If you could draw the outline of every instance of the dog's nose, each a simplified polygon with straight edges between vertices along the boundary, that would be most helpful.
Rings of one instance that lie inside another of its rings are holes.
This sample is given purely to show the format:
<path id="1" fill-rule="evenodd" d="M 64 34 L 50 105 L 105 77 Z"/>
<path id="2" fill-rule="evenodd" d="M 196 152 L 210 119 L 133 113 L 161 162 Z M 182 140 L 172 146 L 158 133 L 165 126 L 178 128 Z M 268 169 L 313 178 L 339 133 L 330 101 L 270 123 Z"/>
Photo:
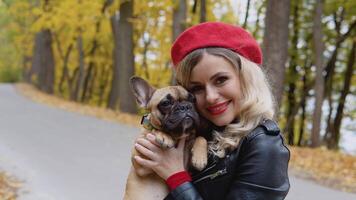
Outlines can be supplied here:
<path id="1" fill-rule="evenodd" d="M 177 104 L 176 111 L 180 111 L 184 112 L 192 109 L 192 105 L 188 103 L 182 103 L 178 105 Z"/>

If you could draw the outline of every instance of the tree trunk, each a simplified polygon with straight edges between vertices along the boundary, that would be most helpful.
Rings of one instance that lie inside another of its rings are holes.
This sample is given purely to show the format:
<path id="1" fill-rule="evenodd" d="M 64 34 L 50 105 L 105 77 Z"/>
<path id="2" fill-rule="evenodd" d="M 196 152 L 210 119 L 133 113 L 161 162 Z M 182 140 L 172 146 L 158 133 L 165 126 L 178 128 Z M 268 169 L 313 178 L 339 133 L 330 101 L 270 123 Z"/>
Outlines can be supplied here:
<path id="1" fill-rule="evenodd" d="M 32 68 L 32 73 L 37 74 L 38 80 L 37 87 L 41 90 L 47 93 L 52 94 L 54 90 L 55 65 L 53 51 L 52 46 L 52 38 L 50 29 L 45 29 L 36 34 L 35 39 L 34 53 L 33 57 Z"/>
<path id="2" fill-rule="evenodd" d="M 311 74 L 311 67 L 312 63 L 310 58 L 306 57 L 304 61 L 303 70 L 304 72 L 302 78 L 302 93 L 300 101 L 300 106 L 302 110 L 301 113 L 299 127 L 299 132 L 297 145 L 301 147 L 304 143 L 302 145 L 304 134 L 305 129 L 306 111 L 306 104 L 308 96 L 309 91 L 312 86 L 312 84 L 308 84 L 308 74 Z M 306 43 L 302 51 L 307 52 L 307 51 L 309 47 L 308 43 L 312 36 L 312 34 L 310 34 L 305 38 Z"/>
<path id="3" fill-rule="evenodd" d="M 315 55 L 315 61 L 316 73 L 314 89 L 315 95 L 315 103 L 313 116 L 312 129 L 312 140 L 311 147 L 318 147 L 320 142 L 320 127 L 322 112 L 323 97 L 324 89 L 323 66 L 323 53 L 324 49 L 322 37 L 323 37 L 322 30 L 322 11 L 323 7 L 322 0 L 317 0 L 313 22 L 314 23 L 313 28 L 313 36 Z"/>
<path id="4" fill-rule="evenodd" d="M 98 69 L 93 65 L 92 71 L 92 75 L 90 76 L 90 80 L 88 81 L 88 85 L 86 90 L 86 94 L 81 97 L 84 97 L 84 99 L 82 99 L 82 102 L 88 103 L 92 98 L 96 83 L 95 81 L 97 78 L 96 79 Z"/>
<path id="5" fill-rule="evenodd" d="M 196 13 L 197 3 L 198 5 L 198 0 L 194 0 L 193 6 L 192 9 L 192 14 L 195 14 Z"/>
<path id="6" fill-rule="evenodd" d="M 246 29 L 247 25 L 247 23 L 249 15 L 250 1 L 251 0 L 247 0 L 246 10 L 245 17 L 243 25 L 243 28 Z"/>
<path id="7" fill-rule="evenodd" d="M 103 68 L 102 66 L 101 77 L 99 87 L 99 97 L 98 104 L 97 104 L 99 107 L 102 106 L 102 105 L 104 101 L 106 90 L 106 86 L 108 85 L 109 81 L 109 75 L 111 71 L 112 66 L 109 66 L 109 68 L 105 66 Z"/>
<path id="8" fill-rule="evenodd" d="M 176 38 L 177 38 L 179 34 L 185 30 L 186 26 L 187 11 L 187 7 L 186 0 L 179 0 L 179 3 L 175 5 L 175 6 L 173 9 L 173 29 L 172 34 L 173 32 L 172 38 L 174 42 Z"/>
<path id="9" fill-rule="evenodd" d="M 349 26 L 348 30 L 343 34 L 341 32 L 341 24 L 343 23 L 344 15 L 344 9 L 340 10 L 340 14 L 336 13 L 334 15 L 334 22 L 336 34 L 337 35 L 335 47 L 334 51 L 333 51 L 331 56 L 326 65 L 325 70 L 325 76 L 324 81 L 325 87 L 324 94 L 324 98 L 327 98 L 329 107 L 329 112 L 327 120 L 327 125 L 326 132 L 324 136 L 324 141 L 328 141 L 332 134 L 333 126 L 332 120 L 333 106 L 332 97 L 333 81 L 333 77 L 336 65 L 338 53 L 342 43 L 348 38 L 352 31 L 356 26 L 356 21 L 353 21 Z"/>
<path id="10" fill-rule="evenodd" d="M 84 81 L 83 90 L 81 98 L 81 102 L 88 102 L 91 97 L 92 92 L 94 88 L 93 87 L 95 80 L 95 74 L 97 70 L 94 62 L 93 59 L 91 59 L 91 60 L 88 65 L 88 73 L 87 73 Z M 98 49 L 99 45 L 97 37 L 100 31 L 101 23 L 100 17 L 99 19 L 95 24 L 96 29 L 95 30 L 95 34 L 93 39 L 91 48 L 89 52 L 89 56 L 92 58 L 95 56 L 96 50 Z M 103 5 L 101 9 L 101 15 L 105 16 L 107 8 L 113 3 L 113 0 L 106 0 Z"/>
<path id="11" fill-rule="evenodd" d="M 297 69 L 298 49 L 297 44 L 298 46 L 299 32 L 299 7 L 298 2 L 294 2 L 293 9 L 293 34 L 291 43 L 293 44 L 292 49 L 290 57 L 290 61 L 288 73 L 288 85 L 289 85 L 288 89 L 287 98 L 288 98 L 287 105 L 287 121 L 291 121 L 291 123 L 286 126 L 285 130 L 287 130 L 283 133 L 288 134 L 288 141 L 289 145 L 294 145 L 294 138 L 295 132 L 294 134 L 295 122 L 295 115 L 292 115 L 292 111 L 293 109 L 296 105 L 296 97 L 295 93 L 296 89 L 296 82 L 299 76 L 298 77 Z"/>
<path id="12" fill-rule="evenodd" d="M 63 86 L 65 81 L 67 81 L 68 85 L 68 90 L 71 91 L 72 89 L 72 85 L 70 81 L 69 80 L 69 73 L 68 64 L 71 52 L 73 48 L 73 44 L 70 44 L 70 45 L 67 50 L 65 54 L 66 55 L 61 55 L 61 57 L 63 61 L 63 66 L 62 73 L 59 84 L 58 89 L 62 96 L 64 92 Z M 60 45 L 58 41 L 57 46 Z M 63 54 L 61 53 L 60 53 L 58 54 Z M 60 50 L 59 52 L 61 52 Z"/>
<path id="13" fill-rule="evenodd" d="M 120 73 L 118 65 L 119 52 L 118 51 L 119 41 L 118 37 L 119 27 L 119 17 L 120 19 L 119 13 L 115 13 L 111 18 L 111 25 L 113 33 L 114 44 L 113 55 L 112 75 L 111 90 L 110 90 L 108 102 L 107 107 L 111 109 L 116 110 L 117 108 L 119 96 L 119 75 Z"/>
<path id="14" fill-rule="evenodd" d="M 148 53 L 148 48 L 151 43 L 152 40 L 150 36 L 146 36 L 149 38 L 145 39 L 147 38 L 142 39 L 145 41 L 143 41 L 144 45 L 142 54 L 143 56 L 142 63 L 142 67 L 144 70 L 146 80 L 149 80 L 150 78 L 149 74 L 149 70 L 147 61 Z"/>
<path id="15" fill-rule="evenodd" d="M 114 37 L 116 37 L 115 48 L 115 56 L 117 56 L 115 59 L 114 72 L 117 75 L 114 75 L 114 80 L 116 77 L 118 84 L 118 89 L 117 93 L 119 98 L 119 109 L 124 112 L 132 113 L 136 113 L 136 103 L 132 93 L 130 90 L 129 80 L 134 74 L 134 57 L 133 50 L 134 46 L 133 41 L 133 26 L 130 20 L 133 16 L 133 0 L 125 1 L 120 5 L 120 14 L 117 26 L 117 30 L 114 24 Z M 111 104 L 109 108 L 115 109 L 116 104 Z M 113 21 L 116 22 L 116 20 Z"/>
<path id="16" fill-rule="evenodd" d="M 31 60 L 32 62 L 31 57 L 25 55 L 22 57 L 23 73 L 23 78 L 25 82 L 31 84 L 32 82 L 32 76 L 31 72 L 32 74 Z"/>
<path id="17" fill-rule="evenodd" d="M 136 104 L 135 99 L 130 89 L 129 80 L 134 74 L 134 56 L 133 29 L 133 25 L 130 21 L 133 16 L 133 10 L 134 0 L 123 2 L 120 7 L 119 31 L 118 38 L 119 42 L 118 51 L 119 55 L 118 62 L 118 66 L 121 72 L 119 75 L 119 88 L 120 86 L 119 93 L 120 98 L 119 105 L 119 109 L 124 112 L 132 113 L 136 113 Z"/>
<path id="18" fill-rule="evenodd" d="M 173 25 L 172 30 L 173 28 L 172 34 L 173 32 L 172 39 L 174 42 L 178 36 L 178 35 L 184 31 L 186 27 L 187 11 L 187 5 L 186 0 L 179 0 L 179 3 L 174 5 L 173 12 Z M 176 85 L 175 72 L 176 71 L 172 70 L 171 83 L 171 85 Z M 195 0 L 195 2 L 194 4 L 196 5 L 197 0 Z"/>
<path id="19" fill-rule="evenodd" d="M 301 116 L 299 122 L 299 132 L 297 145 L 299 146 L 303 145 L 302 144 L 304 133 L 305 127 L 304 129 L 305 124 L 306 112 L 306 100 L 307 94 L 304 94 L 308 92 L 306 89 L 306 74 L 304 74 L 302 79 L 303 83 L 303 93 L 301 101 L 301 107 L 302 111 Z"/>
<path id="20" fill-rule="evenodd" d="M 207 11 L 206 4 L 206 0 L 201 0 L 200 11 L 200 23 L 205 22 L 206 22 L 206 9 Z"/>
<path id="21" fill-rule="evenodd" d="M 259 5 L 257 10 L 257 14 L 256 19 L 257 17 L 255 24 L 255 28 L 253 32 L 253 37 L 256 38 L 257 38 L 257 36 L 259 32 L 260 28 L 260 23 L 259 25 L 260 19 L 260 15 L 261 17 L 262 10 L 265 6 L 264 3 L 265 5 L 265 1 L 259 3 L 261 4 Z"/>
<path id="22" fill-rule="evenodd" d="M 78 60 L 78 76 L 74 92 L 71 97 L 71 100 L 78 101 L 79 99 L 80 94 L 81 90 L 83 87 L 85 79 L 85 69 L 84 56 L 83 43 L 81 34 L 80 33 L 77 39 Z"/>
<path id="23" fill-rule="evenodd" d="M 288 53 L 288 28 L 290 9 L 290 0 L 269 0 L 267 3 L 267 8 L 265 20 L 265 30 L 264 34 L 263 43 L 264 65 L 267 71 L 271 84 L 272 92 L 276 100 L 277 105 L 276 108 L 276 118 L 278 117 L 279 109 L 281 105 L 283 90 L 285 74 L 285 64 L 287 59 Z"/>
<path id="24" fill-rule="evenodd" d="M 355 59 L 356 55 L 355 51 L 356 47 L 356 42 L 354 39 L 352 48 L 348 59 L 347 68 L 345 72 L 345 74 L 344 85 L 340 96 L 336 114 L 333 123 L 332 129 L 332 133 L 331 137 L 328 141 L 328 148 L 337 149 L 338 149 L 338 145 L 340 137 L 340 130 L 343 116 L 343 112 L 346 99 L 346 98 L 350 91 L 350 87 L 353 73 L 353 69 L 355 65 Z"/>

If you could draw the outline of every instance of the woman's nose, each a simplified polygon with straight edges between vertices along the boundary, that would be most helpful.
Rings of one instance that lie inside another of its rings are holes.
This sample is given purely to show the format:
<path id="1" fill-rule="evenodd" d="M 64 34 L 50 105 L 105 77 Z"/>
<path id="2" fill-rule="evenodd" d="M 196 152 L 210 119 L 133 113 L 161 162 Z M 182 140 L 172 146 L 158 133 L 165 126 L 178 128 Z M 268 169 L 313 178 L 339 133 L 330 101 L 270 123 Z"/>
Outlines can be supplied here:
<path id="1" fill-rule="evenodd" d="M 210 87 L 206 87 L 206 99 L 207 103 L 212 104 L 216 103 L 218 99 L 219 95 L 217 90 L 215 89 L 217 88 Z"/>

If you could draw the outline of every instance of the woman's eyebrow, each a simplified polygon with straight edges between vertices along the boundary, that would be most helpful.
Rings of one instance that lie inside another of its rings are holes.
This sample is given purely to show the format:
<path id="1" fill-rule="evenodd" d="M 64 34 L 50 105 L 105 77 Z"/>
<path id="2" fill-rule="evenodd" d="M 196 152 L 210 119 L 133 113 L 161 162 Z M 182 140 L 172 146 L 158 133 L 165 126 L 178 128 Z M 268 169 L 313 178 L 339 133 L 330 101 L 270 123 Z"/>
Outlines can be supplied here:
<path id="1" fill-rule="evenodd" d="M 217 72 L 217 73 L 210 77 L 209 80 L 212 80 L 216 78 L 217 77 L 224 75 L 228 75 L 230 73 L 228 72 Z M 197 85 L 202 84 L 198 81 L 192 81 L 188 83 L 191 85 Z"/>
<path id="2" fill-rule="evenodd" d="M 228 75 L 230 73 L 226 72 L 218 72 L 209 78 L 211 79 L 209 80 L 212 80 L 216 78 L 217 77 L 224 75 Z"/>

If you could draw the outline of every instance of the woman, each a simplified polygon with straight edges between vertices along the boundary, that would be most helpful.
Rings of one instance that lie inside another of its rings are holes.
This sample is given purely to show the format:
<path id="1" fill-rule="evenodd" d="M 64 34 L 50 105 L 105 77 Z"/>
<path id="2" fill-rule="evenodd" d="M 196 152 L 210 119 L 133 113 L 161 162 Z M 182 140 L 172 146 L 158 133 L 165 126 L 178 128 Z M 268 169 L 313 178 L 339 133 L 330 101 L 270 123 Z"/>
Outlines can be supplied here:
<path id="1" fill-rule="evenodd" d="M 177 82 L 186 88 L 196 96 L 196 108 L 202 116 L 212 123 L 215 128 L 213 132 L 203 133 L 212 138 L 209 142 L 209 158 L 207 167 L 200 172 L 186 172 L 183 163 L 183 156 L 184 140 L 180 141 L 178 147 L 167 150 L 162 150 L 156 145 L 154 136 L 150 134 L 147 138 L 136 139 L 136 149 L 146 156 L 146 160 L 140 156 L 135 158 L 138 163 L 153 170 L 166 181 L 171 191 L 165 199 L 205 199 L 241 199 L 246 200 L 265 199 L 284 199 L 289 189 L 288 173 L 289 151 L 284 144 L 277 124 L 273 120 L 273 99 L 265 77 L 261 69 L 262 57 L 260 48 L 254 38 L 242 28 L 218 22 L 207 22 L 189 28 L 178 37 L 171 50 L 172 59 L 177 73 Z"/>

